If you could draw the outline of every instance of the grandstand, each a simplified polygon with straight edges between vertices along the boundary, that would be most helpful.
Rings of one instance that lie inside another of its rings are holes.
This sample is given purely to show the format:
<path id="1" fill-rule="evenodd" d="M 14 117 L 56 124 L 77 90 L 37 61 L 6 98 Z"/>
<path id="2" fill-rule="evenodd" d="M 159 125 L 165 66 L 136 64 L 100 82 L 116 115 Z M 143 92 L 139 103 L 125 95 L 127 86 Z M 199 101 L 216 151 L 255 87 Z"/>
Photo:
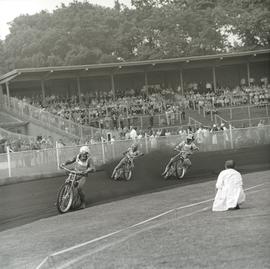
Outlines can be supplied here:
<path id="1" fill-rule="evenodd" d="M 253 51 L 215 55 L 136 62 L 92 65 L 22 69 L 14 70 L 0 77 L 1 94 L 6 95 L 5 104 L 6 112 L 10 113 L 9 108 L 12 104 L 13 113 L 22 115 L 22 103 L 18 100 L 9 101 L 11 96 L 30 101 L 32 105 L 43 108 L 50 108 L 49 112 L 53 112 L 54 116 L 36 111 L 30 115 L 33 122 L 33 116 L 38 123 L 48 128 L 56 128 L 62 135 L 71 134 L 70 139 L 81 139 L 87 134 L 93 138 L 94 134 L 98 133 L 97 140 L 103 135 L 100 129 L 107 129 L 105 133 L 116 127 L 124 127 L 136 126 L 138 130 L 145 132 L 149 127 L 164 128 L 173 125 L 184 125 L 188 123 L 183 117 L 183 113 L 189 113 L 193 118 L 207 126 L 212 125 L 213 117 L 211 112 L 211 119 L 203 118 L 191 110 L 196 110 L 200 113 L 206 110 L 206 105 L 209 100 L 206 96 L 204 101 L 193 94 L 202 94 L 208 92 L 217 93 L 223 88 L 228 91 L 228 86 L 232 88 L 241 83 L 246 87 L 253 86 L 254 82 L 261 84 L 261 78 L 267 78 L 269 71 L 269 62 L 270 50 Z M 228 99 L 229 105 L 233 105 L 239 92 L 231 96 L 225 95 L 224 100 Z M 152 103 L 148 101 L 144 103 L 138 99 L 134 100 L 134 96 L 139 96 L 152 99 Z M 54 122 L 53 126 L 44 125 L 45 118 Z M 55 114 L 71 121 L 59 120 Z M 209 103 L 213 108 L 220 100 Z M 55 102 L 62 103 L 62 106 L 55 107 Z M 112 118 L 113 114 L 116 114 L 116 125 Z M 39 113 L 43 115 L 42 120 L 37 114 Z M 200 106 L 200 102 L 205 102 L 204 106 Z M 93 126 L 90 128 L 81 125 Z M 16 113 L 13 107 L 17 107 Z M 54 105 L 52 110 L 50 104 Z M 30 109 L 29 104 L 26 109 Z"/>
<path id="2" fill-rule="evenodd" d="M 180 134 L 183 138 L 190 132 L 195 133 L 196 138 L 206 151 L 239 147 L 239 132 L 232 131 L 232 128 L 245 128 L 269 125 L 269 110 L 270 96 L 267 75 L 269 71 L 270 50 L 263 50 L 225 54 L 138 62 L 59 67 L 22 69 L 14 70 L 0 77 L 1 114 L 0 134 L 6 146 L 13 152 L 29 150 L 46 150 L 39 153 L 40 157 L 33 153 L 28 152 L 33 160 L 30 166 L 23 162 L 16 168 L 18 161 L 9 164 L 9 171 L 4 174 L 11 176 L 11 167 L 19 174 L 33 173 L 47 170 L 48 159 L 56 172 L 61 158 L 58 148 L 54 152 L 54 147 L 61 144 L 71 147 L 70 152 L 75 152 L 78 145 L 90 144 L 95 148 L 96 162 L 102 164 L 119 157 L 130 142 L 130 130 L 134 128 L 145 151 L 151 150 L 151 140 Z M 249 140 L 248 135 L 256 131 L 243 129 L 243 133 L 248 134 L 244 144 L 257 144 L 262 139 Z M 38 163 L 37 170 L 28 169 Z M 216 145 L 215 140 L 222 141 L 221 145 Z M 116 140 L 118 146 L 109 143 Z M 22 157 L 13 155 L 16 161 Z M 106 75 L 110 80 L 102 80 Z M 221 127 L 222 122 L 226 127 Z"/>

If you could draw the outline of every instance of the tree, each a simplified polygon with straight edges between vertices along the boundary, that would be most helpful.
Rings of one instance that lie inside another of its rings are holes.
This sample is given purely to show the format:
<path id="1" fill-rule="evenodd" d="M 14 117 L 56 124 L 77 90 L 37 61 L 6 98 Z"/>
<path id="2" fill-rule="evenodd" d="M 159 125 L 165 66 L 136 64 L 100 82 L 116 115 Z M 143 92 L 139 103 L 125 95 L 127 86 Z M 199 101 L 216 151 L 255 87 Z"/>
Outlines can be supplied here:
<path id="1" fill-rule="evenodd" d="M 0 44 L 0 72 L 17 68 L 28 67 L 100 63 L 109 62 L 168 58 L 192 55 L 200 55 L 213 54 L 233 50 L 253 49 L 269 47 L 270 37 L 270 0 L 132 0 L 133 8 L 129 8 L 121 4 L 116 0 L 114 8 L 107 8 L 85 2 L 74 1 L 68 5 L 62 4 L 52 13 L 43 11 L 34 15 L 23 15 L 16 18 L 10 23 L 10 34 Z M 227 38 L 233 34 L 242 41 L 235 45 L 230 43 Z"/>
<path id="2" fill-rule="evenodd" d="M 242 49 L 255 49 L 265 47 L 269 47 L 270 43 L 270 0 L 234 0 L 232 1 L 226 0 L 223 4 L 224 9 L 226 9 L 227 14 L 230 19 L 231 30 L 233 34 L 237 35 L 241 41 L 242 45 L 241 44 Z"/>
<path id="3" fill-rule="evenodd" d="M 6 72 L 5 65 L 5 56 L 4 47 L 4 43 L 1 39 L 0 42 L 0 75 L 4 74 Z"/>

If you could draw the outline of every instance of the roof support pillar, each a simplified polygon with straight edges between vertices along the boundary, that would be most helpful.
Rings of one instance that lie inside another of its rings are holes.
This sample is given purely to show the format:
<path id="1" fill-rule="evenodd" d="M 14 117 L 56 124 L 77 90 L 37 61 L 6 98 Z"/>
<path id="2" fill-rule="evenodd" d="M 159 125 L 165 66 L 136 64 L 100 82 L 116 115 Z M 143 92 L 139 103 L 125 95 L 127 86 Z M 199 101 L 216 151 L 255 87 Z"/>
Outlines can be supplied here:
<path id="1" fill-rule="evenodd" d="M 2 107 L 4 98 L 3 97 L 3 89 L 1 83 L 0 86 L 0 107 Z"/>
<path id="2" fill-rule="evenodd" d="M 217 89 L 216 78 L 216 68 L 214 65 L 212 68 L 213 82 L 213 86 L 215 93 Z"/>
<path id="3" fill-rule="evenodd" d="M 110 77 L 111 77 L 111 90 L 113 94 L 113 100 L 115 100 L 115 85 L 114 76 L 112 73 Z"/>
<path id="4" fill-rule="evenodd" d="M 80 77 L 77 77 L 77 87 L 79 99 L 79 103 L 81 103 L 81 90 Z"/>
<path id="5" fill-rule="evenodd" d="M 10 96 L 9 83 L 7 82 L 4 84 L 6 85 L 6 89 L 8 102 L 8 107 L 10 107 Z"/>
<path id="6" fill-rule="evenodd" d="M 184 86 L 183 79 L 183 71 L 181 68 L 179 73 L 180 75 L 180 82 L 181 92 L 184 97 L 184 89 L 183 84 Z"/>
<path id="7" fill-rule="evenodd" d="M 147 97 L 148 95 L 148 75 L 146 71 L 144 73 L 144 81 L 146 92 Z"/>
<path id="8" fill-rule="evenodd" d="M 41 80 L 41 87 L 42 93 L 42 97 L 43 105 L 45 102 L 45 95 L 46 97 L 45 92 L 45 84 L 44 80 Z"/>
<path id="9" fill-rule="evenodd" d="M 247 62 L 247 76 L 248 86 L 250 86 L 250 64 L 251 63 Z"/>

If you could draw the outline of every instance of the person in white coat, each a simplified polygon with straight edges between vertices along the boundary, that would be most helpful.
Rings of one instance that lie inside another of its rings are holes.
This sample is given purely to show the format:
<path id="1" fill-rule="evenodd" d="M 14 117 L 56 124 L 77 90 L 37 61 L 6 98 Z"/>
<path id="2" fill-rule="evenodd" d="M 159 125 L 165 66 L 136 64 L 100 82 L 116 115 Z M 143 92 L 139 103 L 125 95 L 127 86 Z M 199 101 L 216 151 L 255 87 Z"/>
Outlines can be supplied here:
<path id="1" fill-rule="evenodd" d="M 243 188 L 243 184 L 242 177 L 240 173 L 234 169 L 235 167 L 235 162 L 232 160 L 227 160 L 225 163 L 225 170 L 221 171 L 218 177 L 216 184 L 216 188 L 217 190 L 212 209 L 214 211 L 223 211 L 235 209 L 240 209 L 239 205 L 245 201 L 245 194 Z"/>

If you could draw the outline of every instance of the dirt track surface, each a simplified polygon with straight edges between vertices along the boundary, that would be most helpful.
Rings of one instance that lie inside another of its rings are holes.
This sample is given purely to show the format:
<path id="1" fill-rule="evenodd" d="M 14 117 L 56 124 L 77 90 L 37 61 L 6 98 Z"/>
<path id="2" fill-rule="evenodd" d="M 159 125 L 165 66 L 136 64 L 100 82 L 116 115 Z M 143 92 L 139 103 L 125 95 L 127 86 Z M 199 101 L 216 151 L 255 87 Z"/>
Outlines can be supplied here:
<path id="1" fill-rule="evenodd" d="M 230 150 L 219 152 L 197 153 L 192 156 L 192 168 L 183 180 L 178 180 L 174 179 L 164 180 L 161 175 L 167 162 L 174 153 L 171 149 L 153 152 L 135 161 L 135 168 L 133 176 L 130 181 L 114 181 L 109 178 L 116 163 L 112 163 L 103 167 L 104 171 L 93 174 L 89 176 L 85 186 L 85 192 L 87 195 L 87 201 L 88 207 L 101 203 L 128 197 L 135 195 L 179 186 L 183 186 L 211 180 L 215 180 L 217 175 L 224 165 L 225 160 L 233 158 L 236 162 L 239 171 L 243 173 L 268 169 L 270 169 L 270 145 L 266 145 L 257 147 L 238 150 Z M 59 177 L 3 186 L 0 187 L 0 231 L 8 229 L 37 220 L 57 215 L 58 213 L 54 204 L 56 199 L 57 191 L 64 181 L 64 177 Z"/>

